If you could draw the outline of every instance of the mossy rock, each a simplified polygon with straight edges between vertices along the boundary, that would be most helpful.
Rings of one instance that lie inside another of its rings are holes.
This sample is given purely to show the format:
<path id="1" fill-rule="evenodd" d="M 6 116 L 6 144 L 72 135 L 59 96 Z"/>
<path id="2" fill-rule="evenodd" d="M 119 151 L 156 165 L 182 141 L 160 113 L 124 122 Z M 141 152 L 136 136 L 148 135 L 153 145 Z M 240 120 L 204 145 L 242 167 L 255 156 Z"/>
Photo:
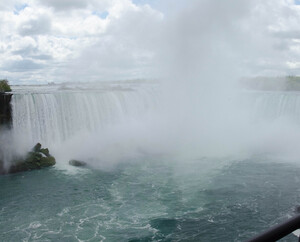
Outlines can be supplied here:
<path id="1" fill-rule="evenodd" d="M 41 150 L 40 148 L 40 153 L 44 154 L 47 158 L 48 157 L 50 156 L 49 149 L 47 148 L 42 148 Z"/>
<path id="2" fill-rule="evenodd" d="M 31 152 L 28 152 L 25 158 L 26 159 L 20 159 L 16 160 L 9 170 L 8 173 L 13 173 L 25 171 L 34 170 L 52 166 L 55 165 L 56 162 L 54 157 L 50 155 L 49 150 L 46 148 L 42 149 L 40 143 L 39 143 L 34 146 L 34 147 Z"/>
<path id="3" fill-rule="evenodd" d="M 40 143 L 38 143 L 33 147 L 32 151 L 35 152 L 40 152 L 41 148 L 42 147 Z"/>
<path id="4" fill-rule="evenodd" d="M 46 157 L 42 157 L 40 161 L 41 167 L 47 167 L 52 166 L 56 164 L 56 161 L 54 157 L 53 156 L 50 156 Z"/>

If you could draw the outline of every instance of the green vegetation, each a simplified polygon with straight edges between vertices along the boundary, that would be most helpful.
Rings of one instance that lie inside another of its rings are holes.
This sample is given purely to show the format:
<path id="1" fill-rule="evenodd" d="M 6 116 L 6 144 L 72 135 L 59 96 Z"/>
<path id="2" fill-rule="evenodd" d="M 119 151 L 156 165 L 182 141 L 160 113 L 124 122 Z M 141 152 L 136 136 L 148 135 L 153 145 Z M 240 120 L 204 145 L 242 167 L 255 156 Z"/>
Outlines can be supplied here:
<path id="1" fill-rule="evenodd" d="M 292 90 L 297 91 L 295 90 L 300 90 L 300 77 L 298 76 L 288 76 L 286 77 L 287 81 L 286 88 L 288 90 Z"/>
<path id="2" fill-rule="evenodd" d="M 286 77 L 288 80 L 292 81 L 296 81 L 300 82 L 300 76 L 296 76 L 290 75 Z"/>
<path id="3" fill-rule="evenodd" d="M 56 164 L 55 158 L 49 154 L 49 150 L 46 148 L 42 148 L 40 143 L 37 143 L 32 150 L 32 151 L 28 152 L 25 158 L 21 158 L 18 160 L 16 160 L 9 170 L 8 173 L 14 173 L 18 172 L 34 170 L 52 166 Z"/>
<path id="4" fill-rule="evenodd" d="M 0 92 L 10 92 L 11 90 L 11 88 L 7 80 L 5 79 L 1 80 L 0 81 Z"/>
<path id="5" fill-rule="evenodd" d="M 285 76 L 269 77 L 265 77 L 245 78 L 241 79 L 241 84 L 245 87 L 256 90 L 264 90 L 269 91 L 267 90 L 278 91 L 300 91 L 300 76 L 295 76 L 289 75 L 291 76 Z"/>

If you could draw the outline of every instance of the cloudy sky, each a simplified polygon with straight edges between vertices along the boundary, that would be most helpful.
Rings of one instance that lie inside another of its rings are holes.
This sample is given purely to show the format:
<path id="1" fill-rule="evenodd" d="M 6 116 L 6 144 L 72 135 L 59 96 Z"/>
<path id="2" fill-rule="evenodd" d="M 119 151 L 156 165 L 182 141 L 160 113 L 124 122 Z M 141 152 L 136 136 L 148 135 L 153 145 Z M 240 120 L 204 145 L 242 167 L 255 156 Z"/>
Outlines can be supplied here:
<path id="1" fill-rule="evenodd" d="M 200 72 L 207 64 L 211 70 L 217 69 L 229 62 L 234 63 L 244 75 L 300 75 L 300 5 L 300 1 L 288 0 L 230 0 L 226 1 L 210 0 L 52 0 L 0 0 L 0 78 L 7 78 L 12 84 L 76 81 L 118 80 L 142 78 L 159 78 L 162 72 L 174 69 L 192 69 L 191 73 Z"/>

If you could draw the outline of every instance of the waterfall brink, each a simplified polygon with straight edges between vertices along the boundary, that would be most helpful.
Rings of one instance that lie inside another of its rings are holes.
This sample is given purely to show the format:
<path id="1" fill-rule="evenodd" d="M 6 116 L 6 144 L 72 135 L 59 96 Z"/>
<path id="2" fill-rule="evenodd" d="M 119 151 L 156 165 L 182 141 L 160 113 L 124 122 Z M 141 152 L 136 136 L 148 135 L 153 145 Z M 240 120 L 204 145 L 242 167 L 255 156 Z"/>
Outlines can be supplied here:
<path id="1" fill-rule="evenodd" d="M 215 102 L 213 98 L 191 98 L 186 100 L 175 95 L 168 95 L 160 89 L 160 85 L 153 83 L 133 83 L 103 84 L 95 88 L 89 87 L 63 88 L 59 86 L 16 87 L 12 98 L 13 122 L 12 132 L 18 147 L 25 151 L 29 149 L 38 142 L 49 148 L 55 157 L 64 162 L 73 159 L 83 160 L 95 165 L 123 161 L 150 155 L 169 155 L 195 158 L 204 157 L 244 156 L 249 154 L 264 153 L 276 154 L 282 151 L 285 154 L 292 154 L 295 144 L 300 142 L 300 136 L 296 130 L 300 130 L 300 94 L 296 92 L 275 92 L 243 91 L 231 100 L 226 99 L 223 103 Z M 294 157 L 300 157 L 298 153 Z"/>
<path id="2" fill-rule="evenodd" d="M 153 86 L 145 85 L 137 89 L 133 87 L 110 87 L 80 90 L 76 89 L 70 90 L 52 90 L 51 87 L 36 88 L 28 87 L 16 91 L 12 99 L 13 121 L 13 131 L 16 136 L 25 137 L 31 143 L 42 142 L 46 147 L 54 143 L 58 144 L 83 131 L 92 132 L 103 129 L 109 126 L 117 124 L 127 119 L 137 119 L 155 106 L 155 102 L 157 98 Z"/>

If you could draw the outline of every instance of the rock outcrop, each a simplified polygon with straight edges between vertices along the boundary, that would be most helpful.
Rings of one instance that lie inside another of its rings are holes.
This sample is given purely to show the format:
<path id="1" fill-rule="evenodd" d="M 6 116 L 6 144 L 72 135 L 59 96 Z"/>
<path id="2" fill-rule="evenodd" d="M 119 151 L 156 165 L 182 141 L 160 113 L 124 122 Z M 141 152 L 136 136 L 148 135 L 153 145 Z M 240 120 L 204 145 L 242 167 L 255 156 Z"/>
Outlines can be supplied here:
<path id="1" fill-rule="evenodd" d="M 42 148 L 40 143 L 37 143 L 32 150 L 32 151 L 28 152 L 25 158 L 20 158 L 14 161 L 8 170 L 9 171 L 4 171 L 3 166 L 2 169 L 2 174 L 9 173 L 14 173 L 33 170 L 39 169 L 47 167 L 53 166 L 56 162 L 54 157 L 50 155 L 49 150 L 46 148 Z M 0 168 L 0 175 L 1 173 L 1 166 Z"/>
<path id="2" fill-rule="evenodd" d="M 12 94 L 8 93 L 0 92 L 0 126 L 10 128 L 12 123 L 12 113 L 10 101 L 11 101 Z"/>

